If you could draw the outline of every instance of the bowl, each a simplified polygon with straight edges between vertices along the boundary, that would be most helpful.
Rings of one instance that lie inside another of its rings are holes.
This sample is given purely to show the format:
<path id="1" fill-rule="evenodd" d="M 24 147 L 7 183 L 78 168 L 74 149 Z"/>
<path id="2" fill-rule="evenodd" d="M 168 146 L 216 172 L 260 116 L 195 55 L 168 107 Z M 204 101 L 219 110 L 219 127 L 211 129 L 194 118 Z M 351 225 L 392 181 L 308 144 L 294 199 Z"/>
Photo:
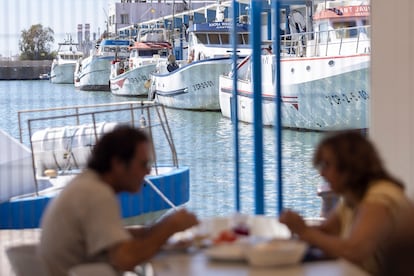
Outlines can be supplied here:
<path id="1" fill-rule="evenodd" d="M 274 266 L 291 265 L 299 263 L 302 259 L 304 255 L 307 248 L 307 244 L 301 241 L 295 240 L 281 239 L 279 240 L 273 240 L 268 242 L 262 243 L 254 244 L 248 247 L 245 252 L 245 256 L 249 264 L 253 266 Z"/>

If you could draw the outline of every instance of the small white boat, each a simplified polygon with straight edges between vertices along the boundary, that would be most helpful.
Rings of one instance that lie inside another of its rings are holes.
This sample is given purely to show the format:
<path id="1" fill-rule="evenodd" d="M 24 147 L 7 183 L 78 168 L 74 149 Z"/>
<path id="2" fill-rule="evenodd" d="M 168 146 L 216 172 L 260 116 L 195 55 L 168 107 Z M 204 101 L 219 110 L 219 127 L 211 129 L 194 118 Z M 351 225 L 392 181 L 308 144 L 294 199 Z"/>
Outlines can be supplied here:
<path id="1" fill-rule="evenodd" d="M 19 117 L 23 113 L 38 122 L 25 128 L 19 120 L 20 134 L 25 133 L 28 137 L 21 137 L 20 142 L 0 130 L 0 171 L 2 178 L 0 185 L 0 229 L 11 229 L 38 228 L 43 212 L 47 205 L 65 186 L 76 175 L 85 167 L 90 153 L 97 139 L 118 125 L 127 123 L 147 130 L 153 141 L 153 154 L 155 161 L 151 173 L 146 178 L 147 183 L 140 192 L 134 194 L 124 193 L 118 195 L 123 217 L 136 223 L 144 223 L 155 220 L 166 211 L 173 207 L 182 205 L 189 200 L 189 167 L 179 165 L 176 151 L 164 109 L 162 105 L 146 101 L 130 101 L 124 102 L 83 106 L 64 107 L 41 110 L 28 110 L 19 112 Z M 29 139 L 30 148 L 22 144 Z M 59 115 L 45 117 L 52 112 Z"/>
<path id="2" fill-rule="evenodd" d="M 368 113 L 370 93 L 369 74 L 370 59 L 369 16 L 370 7 L 368 1 L 351 1 L 346 5 L 347 1 L 329 1 L 318 5 L 313 16 L 313 32 L 292 33 L 281 37 L 281 112 L 282 126 L 288 128 L 324 131 L 347 129 L 364 129 L 368 127 Z M 265 54 L 261 56 L 262 76 L 262 117 L 264 125 L 274 126 L 276 115 L 276 81 L 275 77 L 276 59 L 274 54 Z M 237 94 L 238 116 L 239 121 L 253 123 L 253 111 L 252 63 L 249 57 L 238 65 Z M 220 76 L 220 106 L 223 116 L 230 118 L 232 114 L 233 79 L 231 75 Z"/>
<path id="3" fill-rule="evenodd" d="M 233 50 L 230 40 L 230 30 L 233 23 L 225 22 L 211 22 L 205 23 L 195 24 L 189 28 L 189 40 L 188 45 L 189 63 L 182 61 L 179 68 L 171 72 L 167 70 L 168 63 L 162 64 L 156 73 L 151 74 L 150 98 L 154 98 L 158 102 L 168 107 L 181 109 L 200 110 L 213 110 L 217 111 L 220 109 L 219 102 L 218 88 L 220 75 L 226 73 L 231 69 L 232 63 L 231 55 Z M 238 57 L 244 57 L 251 53 L 248 40 L 248 25 L 239 23 L 237 27 L 237 31 L 239 38 L 238 53 Z"/>
<path id="4" fill-rule="evenodd" d="M 117 58 L 113 60 L 111 65 L 110 84 L 111 92 L 116 95 L 125 96 L 148 96 L 150 73 L 155 71 L 158 63 L 167 61 L 167 55 L 171 49 L 171 45 L 168 41 L 167 32 L 164 28 L 152 28 L 150 29 L 141 29 L 138 33 L 137 40 L 129 50 L 130 52 L 129 57 L 126 59 Z"/>
<path id="5" fill-rule="evenodd" d="M 59 45 L 56 58 L 52 62 L 50 74 L 50 81 L 53 83 L 73 83 L 74 81 L 73 75 L 75 70 L 76 62 L 83 57 L 83 52 L 78 48 L 79 44 L 73 42 L 73 41 L 70 35 L 69 38 L 62 43 L 59 43 Z"/>
<path id="6" fill-rule="evenodd" d="M 100 43 L 96 51 L 96 52 L 85 58 L 81 61 L 77 74 L 78 82 L 76 85 L 78 89 L 88 91 L 110 91 L 109 78 L 110 78 L 111 62 L 115 57 L 116 54 L 119 58 L 124 58 L 128 57 L 129 53 L 128 49 L 131 43 L 130 40 L 110 39 L 103 39 Z"/>
<path id="7" fill-rule="evenodd" d="M 48 73 L 44 73 L 39 75 L 39 80 L 50 80 L 50 74 Z"/>

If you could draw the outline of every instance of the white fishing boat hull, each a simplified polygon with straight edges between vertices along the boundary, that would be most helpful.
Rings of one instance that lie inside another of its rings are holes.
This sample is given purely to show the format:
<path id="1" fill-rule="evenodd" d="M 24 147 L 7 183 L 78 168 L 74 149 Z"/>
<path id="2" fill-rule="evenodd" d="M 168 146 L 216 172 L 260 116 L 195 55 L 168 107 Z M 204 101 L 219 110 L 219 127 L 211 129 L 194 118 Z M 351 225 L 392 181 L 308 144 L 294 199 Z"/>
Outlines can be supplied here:
<path id="1" fill-rule="evenodd" d="M 212 110 L 216 111 L 220 110 L 218 90 L 219 92 L 219 76 L 227 72 L 231 69 L 232 63 L 230 58 L 219 58 L 215 59 L 208 59 L 194 62 L 180 68 L 170 73 L 164 74 L 152 74 L 151 79 L 151 85 L 150 92 L 156 101 L 168 107 L 180 109 L 199 110 Z"/>
<path id="2" fill-rule="evenodd" d="M 76 61 L 70 62 L 60 63 L 56 61 L 56 63 L 54 60 L 51 67 L 50 80 L 52 83 L 61 84 L 69 84 L 74 83 L 74 73 L 76 65 Z"/>
<path id="3" fill-rule="evenodd" d="M 82 69 L 78 76 L 79 80 L 77 86 L 80 90 L 91 91 L 110 91 L 109 80 L 110 73 L 111 67 L 111 60 L 113 60 L 115 56 L 95 56 L 93 55 L 86 58 L 82 61 Z"/>
<path id="4" fill-rule="evenodd" d="M 281 112 L 282 127 L 289 128 L 324 131 L 346 129 L 364 129 L 368 127 L 369 121 L 367 117 L 369 105 L 369 55 L 355 55 L 346 57 L 337 57 L 297 59 L 286 59 L 281 61 L 281 95 L 282 99 Z M 275 126 L 276 113 L 275 96 L 276 88 L 271 75 L 263 72 L 272 72 L 276 60 L 273 55 L 262 56 L 262 72 L 265 77 L 262 81 L 262 117 L 263 125 Z M 238 120 L 252 124 L 254 120 L 253 103 L 252 81 L 239 79 L 237 83 L 238 93 L 237 99 L 238 107 Z M 222 75 L 220 79 L 220 106 L 223 117 L 231 118 L 231 101 L 233 88 L 233 78 Z"/>
<path id="5" fill-rule="evenodd" d="M 156 63 L 152 63 L 150 64 L 142 65 L 139 67 L 131 69 L 119 75 L 115 76 L 114 77 L 111 71 L 110 83 L 110 87 L 111 91 L 114 95 L 125 96 L 148 96 L 149 87 L 148 83 L 149 81 L 151 72 L 154 72 L 156 68 Z"/>

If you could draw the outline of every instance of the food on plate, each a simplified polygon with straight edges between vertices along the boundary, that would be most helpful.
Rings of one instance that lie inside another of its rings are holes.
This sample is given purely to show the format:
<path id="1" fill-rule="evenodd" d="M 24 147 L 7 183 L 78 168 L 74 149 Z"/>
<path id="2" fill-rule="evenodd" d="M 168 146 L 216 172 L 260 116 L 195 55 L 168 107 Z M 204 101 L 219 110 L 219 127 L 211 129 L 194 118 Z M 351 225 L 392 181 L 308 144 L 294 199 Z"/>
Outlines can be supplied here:
<path id="1" fill-rule="evenodd" d="M 240 223 L 233 227 L 232 230 L 235 234 L 243 236 L 249 236 L 250 232 L 250 231 L 249 227 L 245 224 L 244 223 Z"/>
<path id="2" fill-rule="evenodd" d="M 231 230 L 224 230 L 219 233 L 219 234 L 213 241 L 214 244 L 224 243 L 227 242 L 227 243 L 236 241 L 237 239 L 237 235 Z"/>

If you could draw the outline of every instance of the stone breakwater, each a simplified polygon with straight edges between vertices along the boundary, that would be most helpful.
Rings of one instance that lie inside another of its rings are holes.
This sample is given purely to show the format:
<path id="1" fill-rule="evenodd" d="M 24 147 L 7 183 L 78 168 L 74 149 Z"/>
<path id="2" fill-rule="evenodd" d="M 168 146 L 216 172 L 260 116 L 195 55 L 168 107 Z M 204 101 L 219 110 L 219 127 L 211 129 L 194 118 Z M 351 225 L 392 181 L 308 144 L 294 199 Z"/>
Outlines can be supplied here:
<path id="1" fill-rule="evenodd" d="M 51 63 L 52 65 L 52 60 L 37 60 L 35 61 L 0 61 L 0 80 L 32 80 L 39 79 L 39 75 L 46 73 L 50 73 Z"/>

